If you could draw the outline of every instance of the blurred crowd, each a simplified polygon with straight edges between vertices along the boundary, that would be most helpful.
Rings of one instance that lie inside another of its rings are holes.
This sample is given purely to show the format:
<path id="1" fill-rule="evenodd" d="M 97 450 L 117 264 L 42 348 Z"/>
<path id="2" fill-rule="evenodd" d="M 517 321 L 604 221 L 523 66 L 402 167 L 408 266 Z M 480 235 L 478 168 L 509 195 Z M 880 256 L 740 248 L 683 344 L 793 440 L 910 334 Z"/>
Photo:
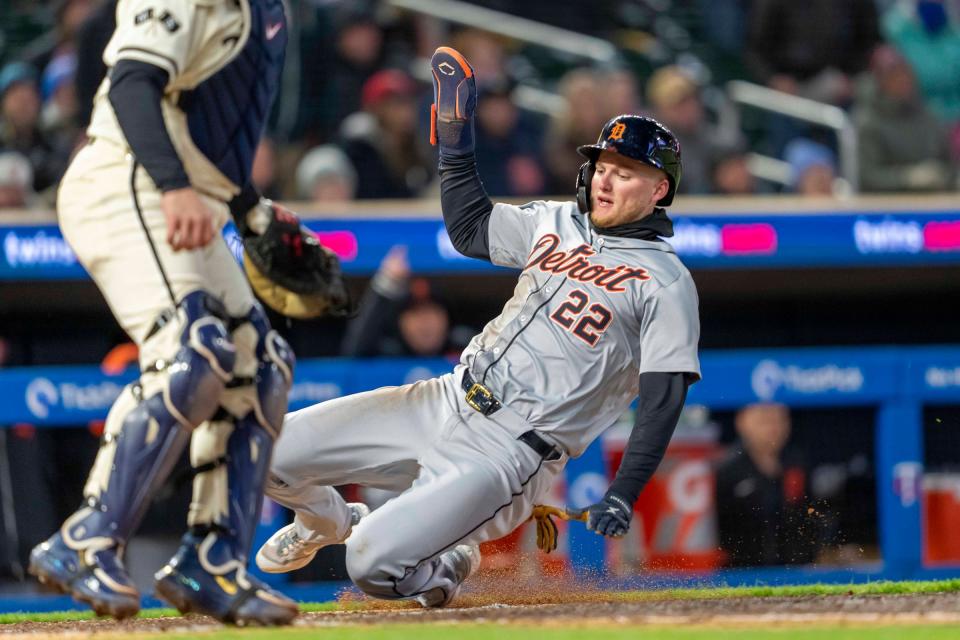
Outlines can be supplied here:
<path id="1" fill-rule="evenodd" d="M 782 192 L 824 197 L 845 193 L 835 133 L 782 116 L 754 114 L 734 129 L 723 117 L 726 80 L 744 79 L 785 94 L 839 107 L 851 116 L 858 135 L 858 181 L 863 192 L 930 192 L 956 189 L 960 154 L 960 0 L 529 0 L 475 0 L 474 4 L 607 40 L 619 49 L 616 59 L 600 65 L 554 50 L 396 10 L 385 0 L 291 0 L 291 40 L 282 93 L 254 162 L 253 179 L 267 197 L 311 203 L 317 210 L 355 200 L 436 196 L 436 151 L 427 143 L 431 86 L 424 62 L 440 43 L 458 48 L 475 67 L 479 93 L 476 151 L 484 184 L 493 197 L 571 196 L 580 159 L 575 146 L 594 140 L 606 119 L 623 112 L 649 113 L 670 127 L 681 140 L 685 167 L 680 193 L 739 195 Z M 0 209 L 52 208 L 58 182 L 75 150 L 84 143 L 93 97 L 106 71 L 100 57 L 113 29 L 116 0 L 6 0 L 0 4 Z M 873 481 L 863 460 L 810 467 L 791 445 L 791 415 L 777 404 L 747 407 L 735 416 L 735 441 L 715 471 L 720 545 L 734 566 L 811 562 L 842 542 L 836 532 L 874 526 L 875 514 L 858 514 L 856 505 L 868 503 Z M 450 306 L 440 287 L 412 274 L 405 246 L 398 244 L 389 252 L 359 300 L 357 316 L 320 332 L 296 323 L 276 322 L 301 356 L 456 356 L 478 328 L 459 325 L 458 320 L 484 321 L 494 310 L 471 314 Z M 14 548 L 29 549 L 79 500 L 79 482 L 97 445 L 89 433 L 64 428 L 52 437 L 20 424 L 3 443 L 16 476 L 31 484 L 33 519 Z M 10 333 L 0 337 L 0 366 L 97 360 L 112 347 L 103 366 L 114 370 L 136 362 L 136 354 L 120 335 L 96 329 L 72 336 L 69 355 L 50 339 L 31 341 Z M 756 169 L 756 153 L 779 159 L 783 170 L 777 180 Z M 855 523 L 839 523 L 831 513 L 856 514 Z M 43 465 L 42 460 L 74 460 L 74 465 Z"/>
<path id="2" fill-rule="evenodd" d="M 579 162 L 574 147 L 594 139 L 606 119 L 623 112 L 645 112 L 658 118 L 678 133 L 685 157 L 680 192 L 696 194 L 796 193 L 823 196 L 844 192 L 835 133 L 785 116 L 756 114 L 734 130 L 722 117 L 725 80 L 742 78 L 786 94 L 837 106 L 849 113 L 858 133 L 859 188 L 865 192 L 947 191 L 956 188 L 960 135 L 960 1 L 951 0 L 619 0 L 511 3 L 498 0 L 478 0 L 472 3 L 611 41 L 620 52 L 613 61 L 589 65 L 572 55 L 395 9 L 385 0 L 302 0 L 291 3 L 291 41 L 282 94 L 256 159 L 255 182 L 269 196 L 324 205 L 360 199 L 431 197 L 437 188 L 434 150 L 428 145 L 428 106 L 432 92 L 422 64 L 438 44 L 449 44 L 461 50 L 475 67 L 479 93 L 477 151 L 481 175 L 492 196 L 523 198 L 539 194 L 570 194 Z M 114 26 L 115 0 L 9 1 L 0 10 L 0 207 L 51 207 L 57 184 L 73 151 L 83 142 L 92 99 L 105 72 L 100 56 Z M 776 177 L 756 168 L 756 152 L 780 160 Z"/>

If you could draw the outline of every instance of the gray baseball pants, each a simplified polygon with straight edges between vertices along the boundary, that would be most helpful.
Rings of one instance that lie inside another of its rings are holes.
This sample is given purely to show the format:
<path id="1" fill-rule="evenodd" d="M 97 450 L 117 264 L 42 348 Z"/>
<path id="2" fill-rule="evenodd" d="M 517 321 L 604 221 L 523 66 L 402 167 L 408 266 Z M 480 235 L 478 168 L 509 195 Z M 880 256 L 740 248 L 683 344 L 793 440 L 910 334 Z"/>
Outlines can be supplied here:
<path id="1" fill-rule="evenodd" d="M 477 544 L 505 536 L 530 517 L 533 505 L 546 496 L 568 458 L 564 452 L 558 460 L 547 461 L 517 437 L 532 426 L 506 406 L 488 418 L 467 405 L 460 383 L 464 368 L 461 364 L 453 373 L 399 387 L 388 387 L 332 400 L 289 414 L 275 449 L 266 495 L 296 512 L 295 522 L 300 536 L 309 541 L 336 543 L 344 541 L 350 526 L 349 508 L 332 486 L 350 484 L 403 491 L 356 525 L 346 542 L 346 567 L 353 582 L 367 594 L 385 599 L 430 598 L 457 588 L 452 570 L 437 557 L 458 544 Z"/>

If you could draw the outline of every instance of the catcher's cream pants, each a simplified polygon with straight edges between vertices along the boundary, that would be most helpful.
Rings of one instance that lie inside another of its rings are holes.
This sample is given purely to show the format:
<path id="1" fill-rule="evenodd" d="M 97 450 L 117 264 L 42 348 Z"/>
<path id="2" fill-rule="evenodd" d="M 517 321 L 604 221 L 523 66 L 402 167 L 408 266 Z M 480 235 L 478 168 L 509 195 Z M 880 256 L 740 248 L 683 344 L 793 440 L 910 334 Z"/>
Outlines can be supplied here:
<path id="1" fill-rule="evenodd" d="M 476 544 L 505 536 L 530 517 L 534 505 L 545 497 L 567 461 L 567 456 L 548 462 L 517 437 L 532 427 L 507 406 L 487 418 L 467 405 L 460 383 L 464 368 L 460 366 L 451 374 L 399 387 L 387 387 L 325 402 L 288 415 L 275 449 L 266 495 L 296 511 L 295 521 L 300 535 L 307 540 L 330 543 L 344 541 L 351 521 L 346 503 L 331 486 L 352 483 L 402 492 L 359 523 L 346 541 L 346 564 L 350 577 L 366 594 L 389 599 L 425 596 L 428 602 L 439 600 L 457 586 L 452 571 L 436 558 L 458 544 Z"/>
<path id="2" fill-rule="evenodd" d="M 106 140 L 96 140 L 81 149 L 71 164 L 60 186 L 57 207 L 61 230 L 80 261 L 99 287 L 118 322 L 141 349 L 141 365 L 172 354 L 152 354 L 143 339 L 161 312 L 172 306 L 171 295 L 178 300 L 191 291 L 202 288 L 223 302 L 231 316 L 244 316 L 253 305 L 253 295 L 244 275 L 222 237 L 218 233 L 208 246 L 199 250 L 174 252 L 166 241 L 166 223 L 160 207 L 160 193 L 141 165 L 134 174 L 134 159 L 119 146 Z M 229 208 L 222 201 L 204 197 L 204 201 L 216 213 L 216 228 L 220 230 L 229 218 Z"/>
<path id="3" fill-rule="evenodd" d="M 180 348 L 179 339 L 183 327 L 171 322 L 148 339 L 144 339 L 159 316 L 190 292 L 201 288 L 222 301 L 231 317 L 245 316 L 255 301 L 247 280 L 220 233 L 208 246 L 199 250 L 174 252 L 166 240 L 166 223 L 160 207 L 160 193 L 144 169 L 121 147 L 109 141 L 96 140 L 79 150 L 60 185 L 57 207 L 60 227 L 67 241 L 104 296 L 118 322 L 139 347 L 141 368 L 174 357 Z M 189 518 L 190 524 L 216 522 L 226 498 L 226 472 L 197 475 Z M 230 421 L 204 423 L 194 430 L 191 442 L 191 463 L 197 467 L 221 457 L 234 424 Z M 236 329 L 231 336 L 238 352 L 234 374 L 246 377 L 255 375 L 257 333 L 247 322 Z M 227 390 L 220 402 L 239 418 L 252 405 L 252 386 Z M 87 493 L 96 495 L 107 479 L 109 456 L 95 466 L 87 485 Z M 224 202 L 204 196 L 205 203 L 216 213 L 216 229 L 222 228 L 230 214 Z M 147 397 L 165 386 L 165 372 L 142 376 L 144 392 Z M 125 412 L 107 424 L 121 428 Z"/>

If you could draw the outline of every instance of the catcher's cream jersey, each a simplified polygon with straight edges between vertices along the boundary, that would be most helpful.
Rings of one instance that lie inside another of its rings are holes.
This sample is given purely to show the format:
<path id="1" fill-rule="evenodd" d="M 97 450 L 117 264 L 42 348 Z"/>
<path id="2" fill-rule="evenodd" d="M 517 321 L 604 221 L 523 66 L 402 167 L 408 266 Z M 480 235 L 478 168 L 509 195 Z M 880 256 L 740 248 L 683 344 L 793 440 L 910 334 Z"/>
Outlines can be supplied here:
<path id="1" fill-rule="evenodd" d="M 285 9 L 282 0 L 119 0 L 117 7 L 117 27 L 103 55 L 110 68 L 123 61 L 135 61 L 166 69 L 169 79 L 160 103 L 168 133 L 192 185 L 212 212 L 218 230 L 229 218 L 228 202 L 240 191 L 251 171 L 253 156 L 280 82 L 287 37 Z M 92 141 L 75 156 L 59 188 L 58 217 L 65 237 L 106 298 L 122 327 L 140 344 L 144 362 L 170 355 L 151 353 L 150 343 L 143 343 L 158 315 L 186 294 L 201 287 L 222 300 L 230 314 L 239 318 L 249 312 L 254 300 L 245 277 L 222 238 L 217 237 L 207 247 L 194 251 L 174 251 L 166 241 L 167 230 L 159 190 L 128 144 L 109 99 L 110 75 L 99 88 L 88 133 Z"/>
<path id="2" fill-rule="evenodd" d="M 613 424 L 637 396 L 640 372 L 684 372 L 699 378 L 698 342 L 699 334 L 698 296 L 690 274 L 667 242 L 598 235 L 574 203 L 537 201 L 521 206 L 496 203 L 489 224 L 490 257 L 494 264 L 523 269 L 513 296 L 498 317 L 491 321 L 462 354 L 461 363 L 505 405 L 517 412 L 539 431 L 549 433 L 573 456 L 578 455 L 604 430 Z"/>
<path id="3" fill-rule="evenodd" d="M 162 106 L 165 121 L 170 137 L 195 189 L 226 202 L 238 193 L 241 185 L 234 184 L 197 148 L 190 136 L 186 115 L 177 105 L 181 92 L 191 90 L 223 68 L 242 51 L 250 35 L 251 11 L 248 0 L 119 0 L 116 13 L 117 27 L 105 50 L 103 60 L 109 68 L 121 60 L 137 60 L 165 69 L 170 76 Z M 91 138 L 105 139 L 126 146 L 126 141 L 107 96 L 110 85 L 109 74 L 98 90 L 88 134 Z"/>

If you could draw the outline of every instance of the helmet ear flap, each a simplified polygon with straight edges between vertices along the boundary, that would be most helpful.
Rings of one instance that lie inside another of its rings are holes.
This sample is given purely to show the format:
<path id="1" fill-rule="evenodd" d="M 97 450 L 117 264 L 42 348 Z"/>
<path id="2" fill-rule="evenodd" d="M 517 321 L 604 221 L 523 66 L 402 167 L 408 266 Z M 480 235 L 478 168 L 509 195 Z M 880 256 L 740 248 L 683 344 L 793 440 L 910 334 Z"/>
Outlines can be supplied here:
<path id="1" fill-rule="evenodd" d="M 576 183 L 576 194 L 578 207 L 581 213 L 589 213 L 590 207 L 590 187 L 595 170 L 595 165 L 593 161 L 588 161 L 583 163 L 578 171 Z"/>

